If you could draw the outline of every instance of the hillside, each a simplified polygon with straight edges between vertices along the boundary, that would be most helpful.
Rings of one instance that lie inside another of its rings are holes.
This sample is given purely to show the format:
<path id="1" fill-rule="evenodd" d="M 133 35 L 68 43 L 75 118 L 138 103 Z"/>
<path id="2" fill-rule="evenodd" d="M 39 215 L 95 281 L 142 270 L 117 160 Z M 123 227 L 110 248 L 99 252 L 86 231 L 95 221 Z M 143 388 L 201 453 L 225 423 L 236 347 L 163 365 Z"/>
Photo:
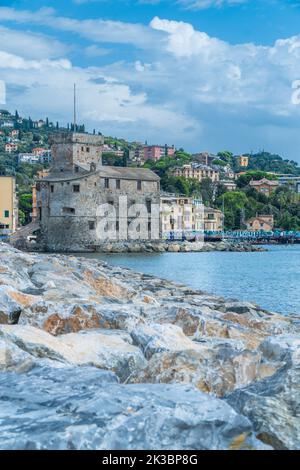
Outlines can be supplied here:
<path id="1" fill-rule="evenodd" d="M 279 188 L 271 199 L 267 200 L 265 196 L 250 192 L 248 185 L 249 176 L 240 177 L 238 181 L 238 190 L 229 194 L 221 184 L 214 186 L 208 178 L 200 183 L 194 180 L 170 176 L 170 170 L 175 166 L 180 166 L 193 162 L 194 156 L 179 148 L 173 157 L 165 157 L 156 162 L 148 160 L 144 165 L 160 175 L 162 190 L 192 196 L 202 197 L 203 201 L 206 205 L 225 209 L 226 229 L 243 228 L 244 219 L 254 216 L 257 212 L 262 213 L 274 213 L 276 225 L 286 229 L 300 229 L 299 197 L 292 190 Z M 74 131 L 74 127 L 71 123 L 64 127 L 57 122 L 53 123 L 46 118 L 35 121 L 30 118 L 22 118 L 16 110 L 13 114 L 6 110 L 0 110 L 0 174 L 15 175 L 18 187 L 18 192 L 21 224 L 29 223 L 32 203 L 31 194 L 31 187 L 39 171 L 47 167 L 47 164 L 34 164 L 18 163 L 18 153 L 31 153 L 35 147 L 49 148 L 49 135 L 56 132 Z M 268 173 L 300 175 L 300 169 L 297 162 L 284 159 L 278 155 L 263 151 L 255 154 L 246 154 L 249 158 L 248 174 L 255 179 L 262 177 L 272 178 Z M 124 166 L 136 164 L 129 160 L 130 152 L 142 147 L 142 143 L 135 141 L 131 142 L 117 137 L 106 136 L 102 162 L 106 165 Z M 237 158 L 229 151 L 220 151 L 213 162 L 221 173 L 222 178 L 224 166 L 231 167 L 236 173 L 246 169 L 238 167 Z M 16 144 L 16 149 L 10 153 L 4 150 L 7 143 Z M 76 131 L 85 132 L 85 125 L 78 125 Z"/>

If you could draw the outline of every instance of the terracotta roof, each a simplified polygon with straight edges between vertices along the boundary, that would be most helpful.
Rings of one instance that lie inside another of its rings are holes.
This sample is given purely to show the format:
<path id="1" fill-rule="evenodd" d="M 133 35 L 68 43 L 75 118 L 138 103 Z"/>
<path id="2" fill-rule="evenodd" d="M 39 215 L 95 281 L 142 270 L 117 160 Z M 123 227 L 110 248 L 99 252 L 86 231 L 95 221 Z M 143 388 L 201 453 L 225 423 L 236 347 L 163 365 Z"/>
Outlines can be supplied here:
<path id="1" fill-rule="evenodd" d="M 273 223 L 274 219 L 273 221 L 273 217 L 272 215 L 263 215 L 261 216 L 253 217 L 247 220 L 246 222 L 247 224 L 255 220 L 256 220 L 267 223 Z M 272 218 L 271 220 L 266 220 L 266 218 Z"/>
<path id="2" fill-rule="evenodd" d="M 266 184 L 270 186 L 278 186 L 278 181 L 273 180 L 269 180 L 265 178 L 262 179 L 257 181 L 255 180 L 251 180 L 249 184 L 252 186 L 258 186 L 262 184 Z"/>
<path id="3" fill-rule="evenodd" d="M 137 168 L 121 167 L 106 166 L 102 166 L 95 172 L 91 172 L 78 174 L 74 174 L 73 172 L 50 173 L 47 177 L 43 178 L 42 181 L 65 181 L 78 180 L 90 177 L 91 176 L 97 175 L 104 178 L 109 178 L 130 180 L 153 181 L 160 181 L 160 177 L 152 171 L 148 169 Z"/>

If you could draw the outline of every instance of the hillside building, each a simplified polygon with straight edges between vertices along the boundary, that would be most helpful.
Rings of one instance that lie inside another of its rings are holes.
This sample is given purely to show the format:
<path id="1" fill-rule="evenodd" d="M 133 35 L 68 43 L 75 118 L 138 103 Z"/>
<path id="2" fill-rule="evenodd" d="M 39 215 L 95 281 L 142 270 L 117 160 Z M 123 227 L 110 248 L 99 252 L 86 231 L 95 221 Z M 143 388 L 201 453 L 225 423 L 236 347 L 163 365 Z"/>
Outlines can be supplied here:
<path id="1" fill-rule="evenodd" d="M 169 147 L 167 145 L 163 146 L 155 145 L 145 145 L 144 148 L 144 159 L 145 161 L 150 160 L 157 161 L 161 159 L 163 157 L 170 157 L 174 156 L 175 152 L 175 146 Z"/>
<path id="2" fill-rule="evenodd" d="M 249 182 L 250 187 L 252 187 L 257 191 L 268 196 L 279 186 L 279 182 L 276 180 L 269 180 L 265 178 L 262 179 L 257 181 L 253 180 Z"/>
<path id="3" fill-rule="evenodd" d="M 173 176 L 180 177 L 197 179 L 200 183 L 203 179 L 208 178 L 212 180 L 212 182 L 218 182 L 220 178 L 220 174 L 218 170 L 212 167 L 200 164 L 189 164 L 181 167 L 177 167 L 171 172 Z"/>
<path id="4" fill-rule="evenodd" d="M 264 231 L 269 232 L 273 230 L 274 226 L 274 219 L 273 215 L 258 215 L 256 216 L 251 218 L 246 222 L 247 228 L 247 230 L 252 231 Z"/>

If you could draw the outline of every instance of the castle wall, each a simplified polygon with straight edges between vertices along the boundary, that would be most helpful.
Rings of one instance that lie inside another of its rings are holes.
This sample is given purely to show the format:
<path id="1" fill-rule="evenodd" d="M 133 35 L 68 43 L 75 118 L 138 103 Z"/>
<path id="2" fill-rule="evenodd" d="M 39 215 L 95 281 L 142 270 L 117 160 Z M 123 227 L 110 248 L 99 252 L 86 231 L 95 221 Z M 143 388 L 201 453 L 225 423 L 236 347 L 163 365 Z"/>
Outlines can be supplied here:
<path id="1" fill-rule="evenodd" d="M 155 181 L 141 181 L 141 186 L 138 186 L 138 180 L 120 179 L 109 178 L 109 188 L 105 187 L 107 178 L 102 177 L 98 172 L 85 177 L 81 177 L 77 179 L 44 181 L 39 183 L 37 194 L 37 206 L 43 209 L 40 211 L 42 231 L 46 249 L 50 251 L 74 251 L 88 249 L 107 241 L 100 238 L 98 229 L 103 217 L 100 213 L 101 204 L 110 204 L 114 209 L 118 217 L 118 224 L 123 224 L 122 220 L 127 217 L 127 213 L 124 209 L 124 197 L 127 196 L 129 208 L 133 204 L 142 204 L 146 209 L 139 215 L 144 227 L 148 226 L 148 238 L 151 238 L 151 229 L 155 223 L 159 228 L 159 212 L 153 211 L 153 205 L 159 206 L 160 197 L 159 192 L 159 183 Z M 109 227 L 117 228 L 113 216 Z M 128 224 L 134 218 L 133 213 L 128 218 Z M 120 239 L 118 229 L 116 235 L 116 240 Z M 123 198 L 120 207 L 120 197 Z"/>

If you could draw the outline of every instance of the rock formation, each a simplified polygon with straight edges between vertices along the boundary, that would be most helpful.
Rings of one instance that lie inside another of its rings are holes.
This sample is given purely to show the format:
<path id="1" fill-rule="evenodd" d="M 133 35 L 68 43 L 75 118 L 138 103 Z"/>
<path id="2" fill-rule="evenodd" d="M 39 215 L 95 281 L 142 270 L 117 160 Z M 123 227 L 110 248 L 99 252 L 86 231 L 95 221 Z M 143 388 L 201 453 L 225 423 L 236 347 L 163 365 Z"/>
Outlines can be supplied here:
<path id="1" fill-rule="evenodd" d="M 6 244 L 0 244 L 0 413 L 1 449 L 238 449 L 253 448 L 295 449 L 300 447 L 299 318 L 282 316 L 264 310 L 252 303 L 229 300 L 126 269 L 110 266 L 103 262 L 72 256 L 22 253 Z"/>

